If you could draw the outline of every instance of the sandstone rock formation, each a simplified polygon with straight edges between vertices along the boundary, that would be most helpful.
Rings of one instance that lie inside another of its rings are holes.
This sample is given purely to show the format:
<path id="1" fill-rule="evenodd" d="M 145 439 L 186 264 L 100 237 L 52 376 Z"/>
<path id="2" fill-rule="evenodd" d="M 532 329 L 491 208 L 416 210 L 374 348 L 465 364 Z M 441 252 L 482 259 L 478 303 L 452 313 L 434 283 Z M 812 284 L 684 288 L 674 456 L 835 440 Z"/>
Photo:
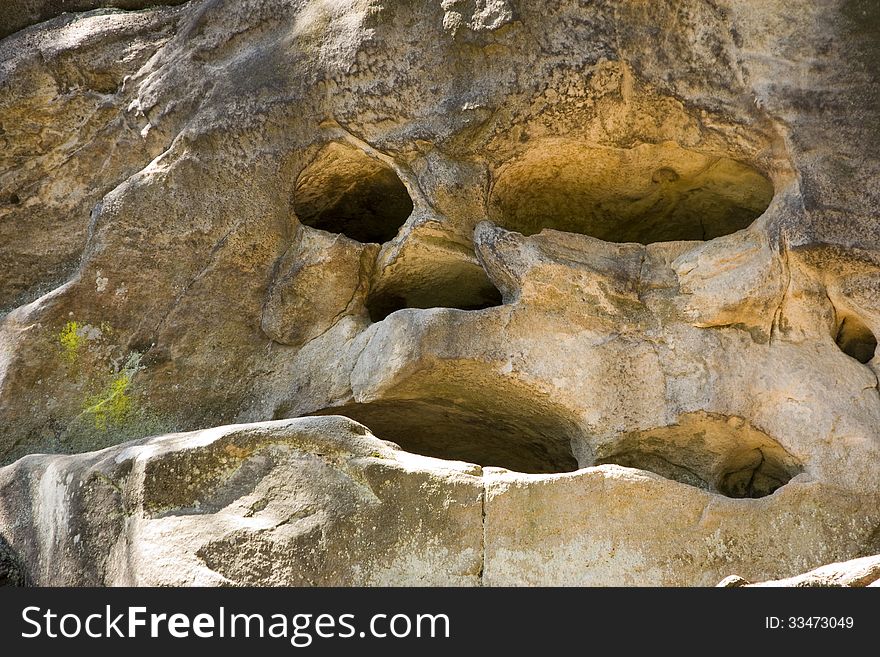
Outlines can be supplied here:
<path id="1" fill-rule="evenodd" d="M 801 12 L 755 0 L 581 3 L 504 0 L 389 2 L 377 0 L 196 0 L 126 12 L 152 3 L 13 3 L 0 46 L 0 527 L 0 579 L 43 584 L 714 584 L 733 572 L 749 581 L 786 579 L 824 564 L 880 553 L 880 359 L 875 355 L 880 327 L 880 73 L 880 12 L 866 0 L 809 3 Z"/>

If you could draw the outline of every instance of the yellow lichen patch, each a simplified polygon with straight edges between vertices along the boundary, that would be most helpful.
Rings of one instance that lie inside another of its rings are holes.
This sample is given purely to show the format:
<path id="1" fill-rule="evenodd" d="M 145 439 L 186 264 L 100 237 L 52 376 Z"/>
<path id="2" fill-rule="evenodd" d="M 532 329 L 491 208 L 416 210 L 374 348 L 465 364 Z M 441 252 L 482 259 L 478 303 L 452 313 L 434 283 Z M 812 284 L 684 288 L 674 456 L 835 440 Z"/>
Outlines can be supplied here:
<path id="1" fill-rule="evenodd" d="M 61 346 L 64 360 L 71 364 L 75 362 L 77 358 L 79 349 L 82 343 L 82 338 L 79 334 L 80 326 L 78 322 L 69 320 L 59 334 L 58 339 Z"/>
<path id="2" fill-rule="evenodd" d="M 110 424 L 118 424 L 129 414 L 131 406 L 131 400 L 127 392 L 131 379 L 127 373 L 121 371 L 111 382 L 107 389 L 97 396 L 90 398 L 87 402 L 86 412 L 94 417 L 95 427 L 105 431 Z"/>
<path id="3" fill-rule="evenodd" d="M 125 365 L 112 379 L 108 385 L 100 394 L 90 397 L 87 401 L 84 413 L 93 417 L 95 428 L 102 431 L 106 430 L 110 425 L 120 425 L 128 418 L 132 411 L 133 404 L 129 391 L 132 380 L 139 367 L 141 355 L 135 352 L 130 355 Z"/>

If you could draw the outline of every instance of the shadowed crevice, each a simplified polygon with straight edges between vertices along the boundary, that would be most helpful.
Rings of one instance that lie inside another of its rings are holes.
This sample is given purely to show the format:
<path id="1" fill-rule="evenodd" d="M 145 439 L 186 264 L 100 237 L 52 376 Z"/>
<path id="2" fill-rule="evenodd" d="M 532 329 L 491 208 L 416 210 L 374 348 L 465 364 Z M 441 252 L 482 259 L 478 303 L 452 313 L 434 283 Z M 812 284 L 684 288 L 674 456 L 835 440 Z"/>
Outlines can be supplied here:
<path id="1" fill-rule="evenodd" d="M 30 582 L 25 568 L 19 556 L 4 537 L 0 534 L 0 587 L 10 586 L 15 587 L 21 587 L 28 586 Z"/>
<path id="2" fill-rule="evenodd" d="M 836 343 L 843 352 L 861 363 L 866 364 L 872 360 L 877 349 L 878 341 L 867 325 L 854 315 L 847 315 L 842 319 L 835 338 Z"/>

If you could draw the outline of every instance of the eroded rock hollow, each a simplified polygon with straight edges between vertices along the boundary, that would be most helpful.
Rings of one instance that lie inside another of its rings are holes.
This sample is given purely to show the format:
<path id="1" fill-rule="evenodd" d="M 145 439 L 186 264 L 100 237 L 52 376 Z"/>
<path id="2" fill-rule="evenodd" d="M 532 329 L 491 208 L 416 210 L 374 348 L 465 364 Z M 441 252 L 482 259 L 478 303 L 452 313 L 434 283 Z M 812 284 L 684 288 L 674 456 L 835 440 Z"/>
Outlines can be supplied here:
<path id="1" fill-rule="evenodd" d="M 810 3 L 802 11 L 756 0 L 621 2 L 306 0 L 192 0 L 186 3 L 84 2 L 57 16 L 50 2 L 0 8 L 0 13 L 0 201 L 0 584 L 478 585 L 712 585 L 735 573 L 738 581 L 798 581 L 798 573 L 880 552 L 880 184 L 879 11 L 867 0 Z M 839 578 L 833 568 L 806 579 L 868 583 L 876 569 L 870 559 Z"/>

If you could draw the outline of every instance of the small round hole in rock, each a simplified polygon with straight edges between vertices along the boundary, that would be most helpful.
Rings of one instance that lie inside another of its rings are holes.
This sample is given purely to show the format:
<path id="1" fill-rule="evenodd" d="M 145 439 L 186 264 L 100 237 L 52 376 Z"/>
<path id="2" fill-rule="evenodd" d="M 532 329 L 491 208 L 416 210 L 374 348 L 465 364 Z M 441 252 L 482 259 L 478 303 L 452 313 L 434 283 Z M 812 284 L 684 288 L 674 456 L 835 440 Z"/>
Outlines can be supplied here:
<path id="1" fill-rule="evenodd" d="M 13 205 L 17 205 L 21 202 L 20 198 L 16 193 L 12 193 L 9 197 L 8 199 L 9 203 Z"/>
<path id="2" fill-rule="evenodd" d="M 341 233 L 357 241 L 367 243 L 384 243 L 394 238 L 413 210 L 413 203 L 405 186 L 390 166 L 354 148 L 334 143 L 326 147 L 302 173 L 295 188 L 293 203 L 294 212 L 303 224 L 333 233 Z"/>
<path id="3" fill-rule="evenodd" d="M 852 315 L 844 317 L 838 329 L 836 343 L 843 352 L 861 363 L 866 364 L 872 360 L 876 351 L 878 343 L 877 339 L 868 326 L 858 318 Z"/>
<path id="4" fill-rule="evenodd" d="M 696 152 L 670 143 L 641 145 L 628 149 L 595 147 L 564 140 L 550 140 L 500 170 L 490 194 L 489 215 L 496 225 L 528 235 L 548 229 L 585 234 L 605 241 L 649 243 L 684 240 L 706 240 L 735 232 L 746 227 L 766 210 L 774 194 L 772 183 L 756 169 L 730 158 Z"/>

